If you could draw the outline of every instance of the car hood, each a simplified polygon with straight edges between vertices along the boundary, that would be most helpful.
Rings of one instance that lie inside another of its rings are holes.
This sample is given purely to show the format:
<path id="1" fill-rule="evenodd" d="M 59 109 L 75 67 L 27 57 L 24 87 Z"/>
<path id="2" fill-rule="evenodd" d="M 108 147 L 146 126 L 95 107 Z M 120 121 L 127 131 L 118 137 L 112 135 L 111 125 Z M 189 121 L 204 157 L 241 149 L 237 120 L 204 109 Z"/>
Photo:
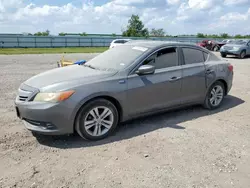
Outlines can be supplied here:
<path id="1" fill-rule="evenodd" d="M 227 44 L 223 46 L 232 47 L 243 47 L 245 45 L 235 44 Z"/>
<path id="2" fill-rule="evenodd" d="M 32 87 L 40 89 L 48 86 L 53 85 L 60 83 L 72 81 L 82 81 L 80 82 L 88 81 L 86 82 L 94 81 L 114 75 L 117 72 L 109 71 L 104 71 L 83 66 L 79 65 L 72 65 L 64 67 L 58 68 L 57 68 L 44 72 L 32 77 L 24 82 L 24 84 L 25 84 Z"/>

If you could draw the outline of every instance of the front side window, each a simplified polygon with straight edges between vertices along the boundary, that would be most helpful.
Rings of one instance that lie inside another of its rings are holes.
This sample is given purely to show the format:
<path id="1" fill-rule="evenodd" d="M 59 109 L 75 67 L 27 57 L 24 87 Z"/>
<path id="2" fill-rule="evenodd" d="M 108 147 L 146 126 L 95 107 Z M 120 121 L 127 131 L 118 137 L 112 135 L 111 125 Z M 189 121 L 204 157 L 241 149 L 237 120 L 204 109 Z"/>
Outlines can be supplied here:
<path id="1" fill-rule="evenodd" d="M 161 69 L 176 66 L 178 65 L 178 62 L 177 49 L 173 47 L 169 47 L 171 48 L 165 48 L 161 50 L 160 50 L 152 55 L 143 62 L 143 65 L 151 65 L 155 66 L 155 69 Z"/>
<path id="2" fill-rule="evenodd" d="M 184 60 L 186 65 L 188 64 L 192 64 L 204 62 L 204 56 L 202 51 L 196 49 L 190 48 L 182 48 L 184 57 Z"/>

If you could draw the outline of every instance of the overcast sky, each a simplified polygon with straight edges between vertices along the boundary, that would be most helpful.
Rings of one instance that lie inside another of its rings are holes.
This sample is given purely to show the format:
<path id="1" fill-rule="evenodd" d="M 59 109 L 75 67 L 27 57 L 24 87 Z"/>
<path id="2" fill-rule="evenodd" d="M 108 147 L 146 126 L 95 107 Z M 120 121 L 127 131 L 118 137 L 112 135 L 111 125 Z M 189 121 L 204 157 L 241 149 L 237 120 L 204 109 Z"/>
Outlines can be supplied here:
<path id="1" fill-rule="evenodd" d="M 147 28 L 163 28 L 167 34 L 177 35 L 180 34 L 195 34 L 198 32 L 211 34 L 212 33 L 219 34 L 223 32 L 231 34 L 250 34 L 250 0 L 70 0 L 0 0 L 0 33 L 16 33 L 29 32 L 33 33 L 39 31 L 50 30 L 52 34 L 56 34 L 60 32 L 68 32 L 77 33 L 81 32 L 94 33 L 121 33 L 121 29 L 126 26 L 129 17 L 133 14 L 138 14 Z"/>

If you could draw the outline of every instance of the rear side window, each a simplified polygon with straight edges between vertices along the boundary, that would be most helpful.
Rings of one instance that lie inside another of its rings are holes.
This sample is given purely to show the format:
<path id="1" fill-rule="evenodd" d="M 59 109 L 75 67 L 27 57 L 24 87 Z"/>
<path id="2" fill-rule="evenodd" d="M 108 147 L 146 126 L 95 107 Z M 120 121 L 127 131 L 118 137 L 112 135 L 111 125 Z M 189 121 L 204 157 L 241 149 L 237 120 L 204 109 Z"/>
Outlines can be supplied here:
<path id="1" fill-rule="evenodd" d="M 185 64 L 192 64 L 204 62 L 204 56 L 202 51 L 191 48 L 182 48 L 184 57 Z"/>

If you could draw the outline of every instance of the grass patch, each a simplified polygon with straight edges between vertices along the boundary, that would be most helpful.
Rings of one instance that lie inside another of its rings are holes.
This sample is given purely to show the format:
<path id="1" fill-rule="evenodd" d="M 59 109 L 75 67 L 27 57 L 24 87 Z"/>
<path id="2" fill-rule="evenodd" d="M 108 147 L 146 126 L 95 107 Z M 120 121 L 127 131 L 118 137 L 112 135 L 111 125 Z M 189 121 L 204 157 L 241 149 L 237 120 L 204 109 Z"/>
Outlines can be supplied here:
<path id="1" fill-rule="evenodd" d="M 105 51 L 109 48 L 107 47 L 69 47 L 67 48 L 0 48 L 0 54 L 10 55 L 15 54 L 45 54 L 70 53 L 100 53 Z"/>

